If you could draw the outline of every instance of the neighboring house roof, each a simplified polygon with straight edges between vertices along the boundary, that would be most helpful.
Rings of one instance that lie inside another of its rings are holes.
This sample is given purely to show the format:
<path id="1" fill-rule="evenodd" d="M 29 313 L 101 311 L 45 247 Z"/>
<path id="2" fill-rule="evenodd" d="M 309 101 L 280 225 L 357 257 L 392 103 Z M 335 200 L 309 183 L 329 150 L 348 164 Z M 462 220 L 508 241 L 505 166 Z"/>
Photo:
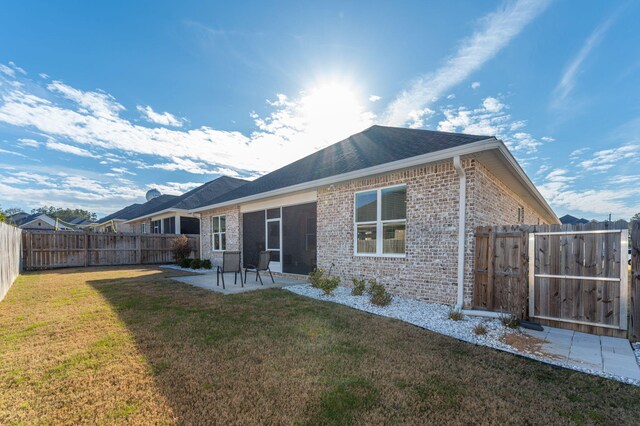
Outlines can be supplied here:
<path id="1" fill-rule="evenodd" d="M 174 197 L 162 203 L 157 203 L 152 207 L 134 211 L 135 215 L 128 218 L 128 221 L 138 220 L 161 212 L 184 211 L 200 207 L 209 203 L 213 200 L 230 191 L 247 184 L 246 180 L 223 176 L 220 177 L 193 189 L 180 196 L 169 196 Z M 152 202 L 158 198 L 156 198 L 143 205 L 144 206 Z"/>
<path id="2" fill-rule="evenodd" d="M 35 214 L 31 214 L 16 222 L 13 223 L 17 226 L 24 229 L 28 228 L 30 224 L 37 221 L 37 220 L 41 220 L 51 226 L 56 227 L 56 220 L 45 214 L 37 213 Z"/>
<path id="3" fill-rule="evenodd" d="M 85 218 L 79 217 L 75 217 L 65 222 L 67 223 L 80 226 L 84 226 L 92 224 L 94 222 Z"/>
<path id="4" fill-rule="evenodd" d="M 24 212 L 20 212 L 14 214 L 7 217 L 7 222 L 13 224 L 17 225 L 25 218 L 31 216 L 30 214 Z"/>
<path id="5" fill-rule="evenodd" d="M 229 192 L 201 207 L 195 208 L 191 212 L 199 212 L 229 205 L 308 190 L 341 182 L 445 160 L 458 156 L 470 155 L 480 160 L 501 180 L 526 201 L 539 208 L 549 222 L 558 222 L 556 215 L 501 140 L 491 136 L 470 135 L 424 130 L 388 127 L 374 125 L 368 129 L 272 172 Z"/>
<path id="6" fill-rule="evenodd" d="M 589 220 L 588 220 L 584 218 L 578 218 L 568 214 L 565 215 L 559 218 L 559 219 L 562 224 L 584 224 L 589 223 Z"/>

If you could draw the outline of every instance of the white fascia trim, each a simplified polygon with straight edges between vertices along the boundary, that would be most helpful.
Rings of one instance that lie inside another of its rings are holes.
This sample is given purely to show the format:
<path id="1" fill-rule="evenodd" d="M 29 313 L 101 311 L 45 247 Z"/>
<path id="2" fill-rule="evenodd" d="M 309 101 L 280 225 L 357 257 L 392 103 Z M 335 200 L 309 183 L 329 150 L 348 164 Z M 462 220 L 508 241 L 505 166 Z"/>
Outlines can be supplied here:
<path id="1" fill-rule="evenodd" d="M 185 209 L 179 209 L 170 208 L 166 209 L 149 214 L 141 216 L 131 219 L 125 221 L 124 223 L 126 224 L 148 218 L 151 218 L 155 216 L 159 216 L 168 213 L 181 213 L 190 214 L 190 211 Z"/>
<path id="2" fill-rule="evenodd" d="M 498 140 L 499 144 L 499 150 L 504 156 L 511 166 L 516 172 L 518 176 L 540 204 L 547 212 L 551 221 L 555 221 L 557 224 L 561 222 L 555 213 L 530 179 L 513 156 L 509 150 L 501 140 Z"/>
<path id="3" fill-rule="evenodd" d="M 461 146 L 412 157 L 342 174 L 286 187 L 245 197 L 235 199 L 190 210 L 193 213 L 200 212 L 270 197 L 277 196 L 292 192 L 301 191 L 355 179 L 386 173 L 397 170 L 414 167 L 420 165 L 448 159 L 453 157 L 471 154 L 487 150 L 499 148 L 501 144 L 495 137 L 492 137 Z"/>

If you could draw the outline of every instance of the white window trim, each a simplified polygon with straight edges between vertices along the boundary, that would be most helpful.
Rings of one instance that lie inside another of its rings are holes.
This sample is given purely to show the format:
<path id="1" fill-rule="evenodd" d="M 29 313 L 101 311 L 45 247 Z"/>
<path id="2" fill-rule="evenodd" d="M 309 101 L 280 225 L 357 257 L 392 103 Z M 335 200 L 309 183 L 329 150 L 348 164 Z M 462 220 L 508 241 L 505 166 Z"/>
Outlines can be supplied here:
<path id="1" fill-rule="evenodd" d="M 215 240 L 214 236 L 217 234 L 219 237 L 220 245 L 222 246 L 222 235 L 224 234 L 226 236 L 226 215 L 216 215 L 211 217 L 211 246 L 213 252 L 223 252 L 226 250 L 226 237 L 225 239 L 225 246 L 218 249 L 215 248 Z M 220 218 L 225 217 L 225 231 L 220 231 L 213 233 L 213 223 L 214 219 L 218 218 L 219 224 L 220 229 Z"/>
<path id="2" fill-rule="evenodd" d="M 355 257 L 388 258 L 406 258 L 406 239 L 407 219 L 383 220 L 381 218 L 381 199 L 382 190 L 393 188 L 407 188 L 407 184 L 399 184 L 358 191 L 354 192 L 353 199 L 353 224 L 354 228 L 353 239 L 353 252 Z M 383 225 L 392 223 L 405 223 L 405 253 L 383 253 Z M 379 220 L 373 221 L 357 222 L 357 195 L 361 193 L 371 192 L 376 190 L 377 196 L 376 216 Z M 376 225 L 376 253 L 358 253 L 357 248 L 358 237 L 357 232 L 358 225 Z"/>
<path id="3" fill-rule="evenodd" d="M 147 222 L 143 222 L 141 225 L 141 233 L 143 234 L 147 234 Z"/>

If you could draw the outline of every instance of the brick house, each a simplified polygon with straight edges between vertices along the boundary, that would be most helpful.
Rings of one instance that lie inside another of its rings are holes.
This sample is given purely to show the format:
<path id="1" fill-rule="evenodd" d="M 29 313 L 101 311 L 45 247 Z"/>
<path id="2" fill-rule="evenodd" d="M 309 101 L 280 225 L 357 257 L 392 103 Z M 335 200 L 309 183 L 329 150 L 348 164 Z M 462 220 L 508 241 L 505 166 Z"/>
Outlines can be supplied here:
<path id="1" fill-rule="evenodd" d="M 317 266 L 341 277 L 343 283 L 348 284 L 353 277 L 378 279 L 393 293 L 429 301 L 461 306 L 470 303 L 473 280 L 474 227 L 482 225 L 526 223 L 558 223 L 557 217 L 503 143 L 494 137 L 479 136 L 400 128 L 375 126 L 272 172 L 191 210 L 201 218 L 201 256 L 220 263 L 223 250 L 241 250 L 245 264 L 253 262 L 259 250 L 272 250 L 272 270 L 284 273 L 305 275 Z"/>

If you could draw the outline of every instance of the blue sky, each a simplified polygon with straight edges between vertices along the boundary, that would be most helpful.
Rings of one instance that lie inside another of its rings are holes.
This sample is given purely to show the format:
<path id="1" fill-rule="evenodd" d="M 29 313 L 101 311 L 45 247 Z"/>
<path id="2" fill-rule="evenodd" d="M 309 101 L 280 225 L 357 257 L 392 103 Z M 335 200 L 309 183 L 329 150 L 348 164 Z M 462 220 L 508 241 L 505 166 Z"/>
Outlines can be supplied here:
<path id="1" fill-rule="evenodd" d="M 504 140 L 559 215 L 568 213 L 589 218 L 628 218 L 640 208 L 640 2 L 565 1 L 425 2 L 192 2 L 0 2 L 0 206 L 30 209 L 44 204 L 88 209 L 103 214 L 144 199 L 144 193 L 153 186 L 165 193 L 179 193 L 223 174 L 253 178 L 375 124 L 494 135 Z"/>

